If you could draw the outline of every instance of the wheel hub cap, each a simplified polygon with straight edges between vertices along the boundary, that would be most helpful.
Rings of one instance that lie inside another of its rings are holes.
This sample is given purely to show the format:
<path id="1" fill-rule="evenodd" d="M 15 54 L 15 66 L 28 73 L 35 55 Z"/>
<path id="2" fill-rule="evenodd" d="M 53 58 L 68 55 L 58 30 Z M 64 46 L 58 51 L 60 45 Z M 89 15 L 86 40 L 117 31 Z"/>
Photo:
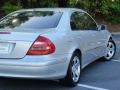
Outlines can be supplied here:
<path id="1" fill-rule="evenodd" d="M 112 58 L 115 52 L 115 47 L 113 43 L 114 42 L 108 42 L 107 48 L 107 52 L 106 59 L 108 59 Z"/>
<path id="2" fill-rule="evenodd" d="M 72 70 L 72 78 L 74 82 L 77 82 L 79 80 L 80 74 L 80 62 L 79 57 L 75 56 L 77 57 L 74 57 L 73 61 Z"/>

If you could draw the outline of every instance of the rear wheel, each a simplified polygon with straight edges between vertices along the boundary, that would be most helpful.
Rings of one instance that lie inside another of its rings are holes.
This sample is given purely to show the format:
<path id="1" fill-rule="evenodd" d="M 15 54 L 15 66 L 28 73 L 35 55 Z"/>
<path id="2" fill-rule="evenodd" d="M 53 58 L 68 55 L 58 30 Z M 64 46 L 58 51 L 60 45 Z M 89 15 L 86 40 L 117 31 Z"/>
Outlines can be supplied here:
<path id="1" fill-rule="evenodd" d="M 68 70 L 66 77 L 64 79 L 60 80 L 61 83 L 68 86 L 76 86 L 79 81 L 80 77 L 81 66 L 80 61 L 80 55 L 76 53 L 74 53 L 71 59 Z"/>
<path id="2" fill-rule="evenodd" d="M 105 57 L 104 55 L 105 60 L 111 60 L 115 54 L 116 50 L 116 46 L 114 41 L 111 39 L 108 41 L 107 48 L 107 53 Z"/>

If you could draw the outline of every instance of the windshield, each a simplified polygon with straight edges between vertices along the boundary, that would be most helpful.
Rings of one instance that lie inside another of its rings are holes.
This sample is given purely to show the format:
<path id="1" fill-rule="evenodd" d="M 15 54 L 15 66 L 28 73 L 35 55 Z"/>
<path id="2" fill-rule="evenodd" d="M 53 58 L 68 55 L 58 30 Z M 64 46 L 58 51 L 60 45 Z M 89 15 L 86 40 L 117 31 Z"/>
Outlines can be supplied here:
<path id="1" fill-rule="evenodd" d="M 14 29 L 19 28 L 23 28 L 38 29 L 53 28 L 57 27 L 57 26 L 62 15 L 62 14 L 61 12 L 47 11 L 25 11 L 27 12 L 23 11 L 25 12 L 17 12 L 13 14 L 9 15 L 0 21 L 0 29 L 11 29 L 16 28 Z"/>

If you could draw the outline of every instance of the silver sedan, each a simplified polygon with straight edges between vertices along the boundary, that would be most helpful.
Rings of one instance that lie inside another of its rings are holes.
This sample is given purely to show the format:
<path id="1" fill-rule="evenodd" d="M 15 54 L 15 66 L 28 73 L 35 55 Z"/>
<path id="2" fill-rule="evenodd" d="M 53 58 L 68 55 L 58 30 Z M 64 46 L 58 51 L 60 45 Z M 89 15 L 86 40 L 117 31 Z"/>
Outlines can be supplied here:
<path id="1" fill-rule="evenodd" d="M 82 69 L 89 64 L 94 61 L 102 57 L 103 58 L 107 60 L 109 60 L 114 56 L 116 49 L 116 47 L 111 35 L 107 30 L 106 26 L 104 25 L 98 25 L 94 19 L 86 12 L 80 9 L 68 8 L 43 8 L 39 9 L 27 9 L 16 11 L 6 16 L 0 20 L 0 76 L 6 77 L 29 78 L 45 79 L 50 80 L 54 80 L 56 79 L 65 84 L 70 86 L 74 86 L 79 82 L 81 70 Z"/>

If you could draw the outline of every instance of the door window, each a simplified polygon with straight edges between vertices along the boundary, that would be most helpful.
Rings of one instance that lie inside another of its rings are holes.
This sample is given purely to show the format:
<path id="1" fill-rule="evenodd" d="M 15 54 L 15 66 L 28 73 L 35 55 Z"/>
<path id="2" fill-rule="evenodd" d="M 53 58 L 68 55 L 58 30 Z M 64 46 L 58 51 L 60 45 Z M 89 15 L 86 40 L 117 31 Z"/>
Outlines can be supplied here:
<path id="1" fill-rule="evenodd" d="M 71 29 L 74 30 L 97 30 L 97 26 L 94 20 L 87 14 L 83 12 L 75 12 L 71 15 L 70 26 L 71 24 Z"/>

